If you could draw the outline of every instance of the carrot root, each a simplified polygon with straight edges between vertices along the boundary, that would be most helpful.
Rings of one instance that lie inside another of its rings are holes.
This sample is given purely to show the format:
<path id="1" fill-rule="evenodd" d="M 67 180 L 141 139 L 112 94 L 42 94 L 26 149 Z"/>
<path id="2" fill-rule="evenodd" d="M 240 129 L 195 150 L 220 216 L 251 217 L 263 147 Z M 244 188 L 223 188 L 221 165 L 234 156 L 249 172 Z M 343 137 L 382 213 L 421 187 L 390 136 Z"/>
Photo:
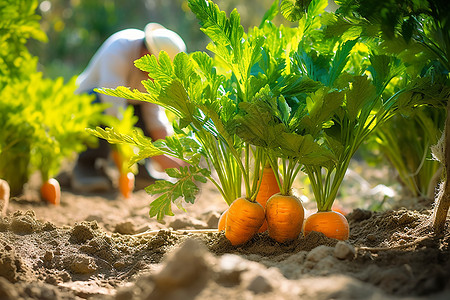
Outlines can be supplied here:
<path id="1" fill-rule="evenodd" d="M 258 231 L 264 221 L 264 208 L 257 202 L 251 202 L 243 198 L 237 198 L 230 206 L 226 218 L 225 236 L 230 241 L 233 246 L 241 245 L 250 240 Z"/>
<path id="2" fill-rule="evenodd" d="M 262 174 L 260 187 L 256 199 L 256 201 L 261 204 L 264 209 L 266 208 L 266 204 L 269 198 L 273 195 L 280 192 L 280 190 L 276 178 L 275 174 L 273 170 L 270 166 L 266 166 L 263 170 L 263 174 Z M 265 220 L 258 232 L 265 232 L 268 228 L 267 222 Z"/>
<path id="3" fill-rule="evenodd" d="M 289 195 L 274 194 L 267 202 L 265 213 L 268 226 L 268 232 L 270 237 L 278 242 L 282 243 L 296 239 L 301 234 L 304 217 L 304 208 L 297 196 Z"/>
<path id="4" fill-rule="evenodd" d="M 10 194 L 10 187 L 7 181 L 2 179 L 0 179 L 0 201 L 2 201 L 4 202 L 2 207 L 0 211 L 1 212 L 1 216 L 6 216 L 7 209 L 9 204 Z"/>
<path id="5" fill-rule="evenodd" d="M 309 216 L 306 220 L 304 226 L 304 236 L 308 235 L 311 231 L 321 232 L 330 238 L 334 238 L 340 240 L 348 240 L 349 236 L 349 225 L 347 220 L 344 215 L 338 212 L 334 211 L 327 211 L 325 212 L 317 212 Z"/>
<path id="6" fill-rule="evenodd" d="M 55 179 L 54 178 L 50 178 L 41 185 L 40 194 L 41 192 L 41 197 L 48 202 L 54 205 L 58 205 L 60 204 L 61 194 L 61 190 L 59 182 Z"/>
<path id="7" fill-rule="evenodd" d="M 135 177 L 133 173 L 132 172 L 128 172 L 126 173 L 121 173 L 119 177 L 119 190 L 122 195 L 127 199 L 131 197 L 132 192 L 134 188 L 135 181 Z"/>
<path id="8" fill-rule="evenodd" d="M 225 231 L 226 227 L 226 221 L 228 210 L 228 209 L 224 211 L 221 215 L 218 222 L 218 229 L 219 233 L 221 231 Z"/>

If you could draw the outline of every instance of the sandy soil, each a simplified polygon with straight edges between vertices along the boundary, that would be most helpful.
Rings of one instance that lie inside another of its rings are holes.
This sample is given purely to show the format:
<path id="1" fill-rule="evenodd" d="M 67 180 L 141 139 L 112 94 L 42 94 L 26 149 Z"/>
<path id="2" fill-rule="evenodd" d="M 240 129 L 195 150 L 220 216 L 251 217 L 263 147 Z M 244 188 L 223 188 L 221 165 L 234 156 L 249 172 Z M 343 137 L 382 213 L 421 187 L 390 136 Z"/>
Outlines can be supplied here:
<path id="1" fill-rule="evenodd" d="M 204 184 L 196 204 L 187 207 L 187 212 L 175 211 L 175 215 L 161 222 L 148 218 L 148 205 L 152 198 L 142 190 L 135 192 L 131 199 L 123 199 L 116 191 L 106 194 L 76 194 L 68 188 L 63 188 L 61 206 L 53 206 L 41 201 L 36 189 L 40 179 L 33 178 L 23 197 L 10 200 L 7 217 L 0 220 L 0 299 L 267 299 L 450 299 L 450 235 L 448 226 L 443 236 L 432 235 L 427 224 L 430 216 L 429 205 L 417 205 L 419 201 L 410 201 L 408 209 L 398 208 L 375 212 L 360 206 L 347 215 L 351 229 L 349 241 L 345 242 L 329 239 L 322 235 L 314 233 L 285 244 L 274 242 L 264 232 L 240 247 L 232 247 L 222 233 L 194 233 L 186 231 L 216 228 L 218 219 L 226 204 L 209 184 Z M 305 207 L 313 209 L 312 203 L 305 202 Z"/>

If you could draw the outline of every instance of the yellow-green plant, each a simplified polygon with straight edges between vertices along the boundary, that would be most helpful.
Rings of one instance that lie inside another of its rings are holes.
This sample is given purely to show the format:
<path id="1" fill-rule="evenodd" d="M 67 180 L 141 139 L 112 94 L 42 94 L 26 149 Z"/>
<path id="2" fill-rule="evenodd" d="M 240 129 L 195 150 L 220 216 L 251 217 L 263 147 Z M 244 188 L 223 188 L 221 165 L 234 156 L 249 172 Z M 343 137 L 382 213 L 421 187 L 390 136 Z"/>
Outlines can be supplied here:
<path id="1" fill-rule="evenodd" d="M 11 187 L 11 194 L 16 195 L 20 194 L 24 185 L 33 171 L 40 171 L 43 182 L 58 173 L 63 159 L 73 157 L 73 153 L 82 151 L 86 146 L 86 142 L 93 142 L 93 138 L 84 131 L 86 127 L 93 126 L 99 122 L 104 105 L 91 105 L 92 97 L 87 95 L 78 95 L 74 94 L 76 87 L 74 78 L 66 84 L 62 78 L 54 80 L 42 78 L 42 74 L 36 73 L 30 75 L 28 79 L 12 83 L 0 90 L 0 125 L 1 129 L 0 134 L 0 177 L 8 181 Z"/>

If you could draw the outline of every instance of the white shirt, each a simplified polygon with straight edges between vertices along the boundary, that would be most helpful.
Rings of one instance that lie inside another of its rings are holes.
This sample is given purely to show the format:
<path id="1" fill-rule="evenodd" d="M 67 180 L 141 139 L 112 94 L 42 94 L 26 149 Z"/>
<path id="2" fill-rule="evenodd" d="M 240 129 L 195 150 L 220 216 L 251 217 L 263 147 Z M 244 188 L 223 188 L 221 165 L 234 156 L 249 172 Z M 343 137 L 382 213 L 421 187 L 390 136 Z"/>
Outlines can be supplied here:
<path id="1" fill-rule="evenodd" d="M 89 92 L 95 88 L 115 88 L 119 86 L 124 86 L 146 92 L 141 82 L 150 78 L 143 72 L 134 66 L 134 61 L 140 58 L 144 37 L 144 32 L 137 29 L 127 29 L 118 32 L 109 37 L 97 51 L 82 74 L 77 77 L 77 93 Z M 151 103 L 126 99 L 100 94 L 99 95 L 101 102 L 111 104 L 106 110 L 106 114 L 112 115 L 118 117 L 119 107 L 124 107 L 128 104 L 140 104 L 143 118 L 146 128 L 150 133 L 152 129 L 168 128 L 169 122 L 163 108 Z"/>

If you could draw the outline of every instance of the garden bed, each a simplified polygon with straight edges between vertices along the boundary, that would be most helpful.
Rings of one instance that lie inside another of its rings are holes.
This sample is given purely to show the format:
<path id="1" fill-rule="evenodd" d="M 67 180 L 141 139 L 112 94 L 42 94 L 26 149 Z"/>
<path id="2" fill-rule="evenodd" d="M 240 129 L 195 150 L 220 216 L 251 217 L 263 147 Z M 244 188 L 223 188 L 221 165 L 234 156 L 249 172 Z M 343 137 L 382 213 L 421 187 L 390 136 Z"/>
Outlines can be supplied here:
<path id="1" fill-rule="evenodd" d="M 0 223 L 0 299 L 78 299 L 82 298 L 105 299 L 301 299 L 393 299 L 404 297 L 410 299 L 447 299 L 450 295 L 450 235 L 448 227 L 443 236 L 434 236 L 426 225 L 431 213 L 427 208 L 419 205 L 413 209 L 398 208 L 377 212 L 364 209 L 355 209 L 347 215 L 351 228 L 349 241 L 344 243 L 315 233 L 283 245 L 273 241 L 265 233 L 259 234 L 243 246 L 233 247 L 222 233 L 213 232 L 199 233 L 195 231 L 216 228 L 219 215 L 227 206 L 210 184 L 203 185 L 198 200 L 193 206 L 187 207 L 187 213 L 179 212 L 161 222 L 148 218 L 148 205 L 151 199 L 143 190 L 135 192 L 131 199 L 124 200 L 115 191 L 108 194 L 77 194 L 64 187 L 60 206 L 52 206 L 40 201 L 32 180 L 23 197 L 11 201 L 7 216 Z"/>

